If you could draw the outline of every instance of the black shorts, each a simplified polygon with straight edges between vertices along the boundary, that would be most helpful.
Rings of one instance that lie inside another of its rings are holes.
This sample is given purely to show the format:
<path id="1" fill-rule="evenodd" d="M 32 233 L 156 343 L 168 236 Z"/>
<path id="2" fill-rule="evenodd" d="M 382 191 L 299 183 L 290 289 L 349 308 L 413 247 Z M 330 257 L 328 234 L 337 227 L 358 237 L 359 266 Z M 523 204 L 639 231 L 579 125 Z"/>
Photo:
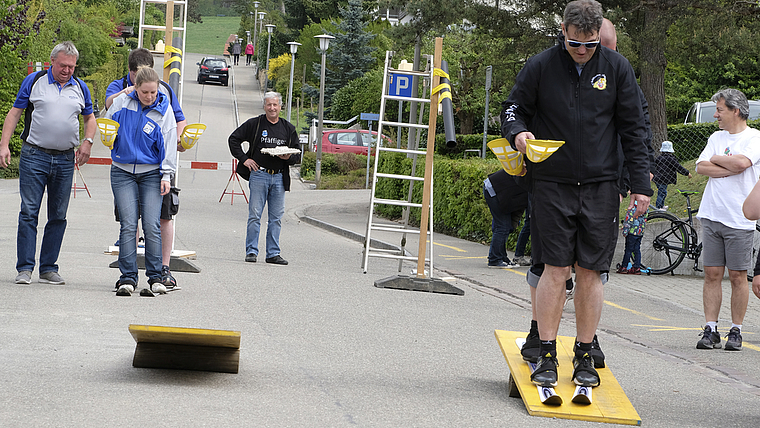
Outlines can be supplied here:
<path id="1" fill-rule="evenodd" d="M 582 268 L 598 271 L 608 271 L 613 258 L 618 234 L 619 200 L 617 184 L 614 180 L 582 185 L 566 184 L 535 180 L 533 184 L 533 216 L 530 224 L 539 232 L 532 236 L 532 242 L 539 241 L 540 249 L 538 258 L 534 255 L 534 263 L 538 262 L 561 267 L 570 266 L 577 262 Z"/>
<path id="2" fill-rule="evenodd" d="M 175 181 L 172 175 L 170 192 L 163 196 L 160 217 L 161 220 L 172 220 L 174 215 L 178 214 L 179 206 L 179 189 L 175 187 Z M 119 222 L 120 220 L 118 210 L 116 206 L 114 206 L 115 221 Z"/>

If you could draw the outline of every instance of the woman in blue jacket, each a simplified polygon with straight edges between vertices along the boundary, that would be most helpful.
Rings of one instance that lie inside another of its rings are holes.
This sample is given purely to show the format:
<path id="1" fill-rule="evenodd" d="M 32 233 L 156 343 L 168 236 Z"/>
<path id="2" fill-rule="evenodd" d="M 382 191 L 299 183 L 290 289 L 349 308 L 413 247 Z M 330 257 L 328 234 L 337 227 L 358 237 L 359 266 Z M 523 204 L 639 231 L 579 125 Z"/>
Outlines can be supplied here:
<path id="1" fill-rule="evenodd" d="M 161 283 L 161 250 L 160 215 L 162 196 L 169 192 L 171 175 L 176 172 L 176 122 L 167 97 L 158 90 L 159 76 L 153 68 L 142 68 L 136 73 L 135 90 L 128 94 L 123 94 L 114 100 L 106 116 L 120 124 L 112 152 L 111 185 L 120 220 L 119 268 L 122 274 L 116 284 L 117 296 L 130 296 L 134 291 L 138 282 L 138 271 L 136 257 L 136 236 L 138 219 L 142 218 L 143 232 L 145 243 L 145 263 L 148 287 L 141 290 L 141 296 L 153 296 L 165 293 L 167 288 Z"/>

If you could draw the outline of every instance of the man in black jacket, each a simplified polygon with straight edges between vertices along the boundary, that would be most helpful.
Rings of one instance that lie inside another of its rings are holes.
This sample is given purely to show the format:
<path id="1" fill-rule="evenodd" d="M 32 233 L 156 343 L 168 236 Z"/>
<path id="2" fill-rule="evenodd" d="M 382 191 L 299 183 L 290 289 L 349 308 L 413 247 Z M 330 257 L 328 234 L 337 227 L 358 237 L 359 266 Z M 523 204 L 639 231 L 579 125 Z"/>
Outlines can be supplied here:
<path id="1" fill-rule="evenodd" d="M 256 262 L 259 252 L 258 244 L 261 219 L 264 207 L 268 205 L 268 221 L 266 239 L 266 262 L 281 265 L 289 264 L 280 254 L 279 239 L 281 228 L 281 220 L 284 213 L 284 192 L 290 190 L 290 181 L 289 166 L 298 163 L 300 155 L 283 154 L 275 156 L 262 152 L 262 149 L 274 149 L 281 146 L 297 149 L 299 145 L 299 139 L 294 126 L 286 120 L 279 117 L 282 103 L 281 95 L 276 92 L 267 92 L 264 96 L 264 104 L 265 114 L 249 119 L 230 135 L 228 142 L 231 153 L 239 162 L 237 172 L 249 181 L 250 196 L 246 240 L 246 262 Z M 248 152 L 243 151 L 242 144 L 246 140 L 249 144 Z"/>
<path id="2" fill-rule="evenodd" d="M 588 386 L 598 386 L 599 378 L 589 353 L 601 314 L 603 294 L 600 272 L 609 270 L 617 237 L 618 209 L 618 134 L 630 176 L 632 192 L 631 205 L 638 200 L 637 216 L 646 212 L 651 194 L 646 147 L 646 131 L 638 89 L 633 70 L 627 60 L 612 50 L 599 46 L 599 31 L 603 20 L 601 4 L 592 0 L 576 0 L 566 6 L 559 44 L 529 59 L 517 79 L 502 116 L 502 133 L 518 151 L 526 153 L 527 139 L 549 139 L 565 141 L 565 145 L 541 163 L 531 163 L 534 223 L 540 232 L 541 260 L 546 266 L 535 294 L 541 352 L 532 380 L 539 385 L 557 385 L 556 338 L 565 298 L 565 283 L 571 269 L 575 264 L 577 285 L 576 302 L 577 335 L 574 382 Z"/>

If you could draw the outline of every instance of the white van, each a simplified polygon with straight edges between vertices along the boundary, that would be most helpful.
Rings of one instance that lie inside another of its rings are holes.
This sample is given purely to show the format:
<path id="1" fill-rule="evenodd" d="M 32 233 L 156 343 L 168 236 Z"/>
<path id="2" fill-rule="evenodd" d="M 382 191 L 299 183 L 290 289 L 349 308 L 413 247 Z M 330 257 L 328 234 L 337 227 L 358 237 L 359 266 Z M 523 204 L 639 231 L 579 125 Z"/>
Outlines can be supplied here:
<path id="1" fill-rule="evenodd" d="M 695 123 L 707 123 L 717 121 L 713 116 L 716 109 L 716 103 L 711 101 L 706 102 L 697 102 L 691 107 L 687 114 L 684 124 Z M 749 100 L 749 116 L 748 120 L 752 120 L 760 118 L 760 101 L 753 100 Z"/>

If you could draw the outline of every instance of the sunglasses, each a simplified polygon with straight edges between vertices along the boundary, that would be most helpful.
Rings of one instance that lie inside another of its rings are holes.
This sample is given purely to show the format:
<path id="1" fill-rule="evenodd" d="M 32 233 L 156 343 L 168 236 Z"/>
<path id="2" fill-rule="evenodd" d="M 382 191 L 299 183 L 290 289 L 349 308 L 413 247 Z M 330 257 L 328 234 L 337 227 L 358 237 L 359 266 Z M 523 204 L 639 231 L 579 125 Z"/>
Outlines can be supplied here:
<path id="1" fill-rule="evenodd" d="M 570 47 L 575 48 L 580 48 L 578 47 L 583 46 L 587 49 L 594 49 L 599 45 L 600 41 L 588 42 L 581 42 L 568 39 L 567 38 L 567 42 Z"/>

